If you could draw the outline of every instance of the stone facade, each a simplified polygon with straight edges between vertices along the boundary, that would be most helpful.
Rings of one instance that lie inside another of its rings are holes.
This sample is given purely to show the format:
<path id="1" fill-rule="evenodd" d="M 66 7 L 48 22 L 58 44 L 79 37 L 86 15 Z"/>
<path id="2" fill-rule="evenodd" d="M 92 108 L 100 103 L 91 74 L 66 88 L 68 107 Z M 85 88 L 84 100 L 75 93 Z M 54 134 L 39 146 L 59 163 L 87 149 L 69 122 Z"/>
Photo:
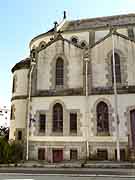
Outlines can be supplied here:
<path id="1" fill-rule="evenodd" d="M 112 47 L 112 35 L 114 39 L 114 52 L 117 53 L 120 59 L 120 69 L 121 83 L 117 83 L 118 101 L 119 132 L 120 152 L 122 161 L 129 157 L 130 148 L 132 151 L 132 157 L 135 148 L 133 140 L 134 139 L 131 129 L 131 118 L 130 111 L 135 109 L 135 26 L 135 14 L 124 15 L 74 21 L 65 21 L 57 33 L 55 29 L 36 37 L 30 42 L 30 49 L 31 53 L 29 58 L 18 63 L 12 68 L 13 76 L 17 79 L 14 93 L 12 95 L 12 103 L 15 107 L 14 117 L 11 121 L 10 132 L 10 139 L 17 139 L 18 131 L 22 131 L 22 140 L 26 141 L 27 125 L 28 115 L 30 116 L 29 153 L 29 159 L 42 160 L 52 162 L 64 160 L 71 160 L 75 158 L 79 160 L 88 158 L 91 159 L 105 159 L 112 160 L 116 159 L 116 129 L 114 93 L 113 87 L 112 76 L 111 58 L 113 50 Z M 54 106 L 57 104 L 61 105 L 62 109 L 61 115 L 58 120 L 62 121 L 62 130 L 58 132 L 54 131 L 53 127 L 55 118 L 55 113 Z M 62 72 L 63 84 L 59 86 L 56 82 L 56 64 L 58 57 L 63 60 Z M 97 107 L 100 102 L 105 105 L 106 109 L 101 108 L 99 113 Z M 107 23 L 115 26 L 115 31 L 111 30 Z M 28 97 L 30 84 L 32 88 L 30 100 Z M 35 61 L 34 69 L 31 74 L 32 66 L 32 61 Z M 77 129 L 75 133 L 70 131 L 73 128 Z M 86 53 L 87 57 L 83 58 Z M 132 124 L 134 119 L 132 116 Z M 41 127 L 44 131 L 40 131 Z M 30 109 L 28 108 L 30 103 Z M 40 115 L 43 115 L 41 119 Z M 30 83 L 30 78 L 32 78 Z"/>

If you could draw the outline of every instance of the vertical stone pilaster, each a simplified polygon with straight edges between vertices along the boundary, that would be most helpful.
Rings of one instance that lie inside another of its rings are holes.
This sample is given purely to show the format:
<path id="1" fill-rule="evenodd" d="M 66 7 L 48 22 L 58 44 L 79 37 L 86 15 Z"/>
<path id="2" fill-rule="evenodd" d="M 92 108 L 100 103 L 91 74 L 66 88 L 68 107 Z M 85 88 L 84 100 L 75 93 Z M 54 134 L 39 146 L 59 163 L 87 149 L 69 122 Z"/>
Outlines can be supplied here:
<path id="1" fill-rule="evenodd" d="M 115 149 L 111 148 L 109 148 L 108 151 L 108 160 L 115 160 Z"/>

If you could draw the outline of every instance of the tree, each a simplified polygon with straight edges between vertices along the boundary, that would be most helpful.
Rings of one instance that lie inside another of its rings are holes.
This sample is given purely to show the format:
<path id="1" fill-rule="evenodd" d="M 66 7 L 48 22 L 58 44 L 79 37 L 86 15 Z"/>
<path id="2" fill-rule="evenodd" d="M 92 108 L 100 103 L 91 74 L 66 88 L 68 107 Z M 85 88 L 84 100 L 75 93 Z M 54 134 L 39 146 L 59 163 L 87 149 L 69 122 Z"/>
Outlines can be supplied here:
<path id="1" fill-rule="evenodd" d="M 0 126 L 0 136 L 5 137 L 8 141 L 9 137 L 9 127 L 6 127 Z"/>

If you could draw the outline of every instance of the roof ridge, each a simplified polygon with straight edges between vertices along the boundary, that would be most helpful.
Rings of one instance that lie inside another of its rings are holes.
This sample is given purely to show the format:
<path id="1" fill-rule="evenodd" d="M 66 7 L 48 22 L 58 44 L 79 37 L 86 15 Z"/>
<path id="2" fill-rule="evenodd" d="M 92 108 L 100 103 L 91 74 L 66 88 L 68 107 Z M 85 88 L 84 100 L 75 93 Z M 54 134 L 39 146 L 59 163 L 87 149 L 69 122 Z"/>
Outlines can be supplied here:
<path id="1" fill-rule="evenodd" d="M 82 18 L 74 20 L 70 20 L 68 21 L 68 20 L 66 21 L 71 23 L 71 22 L 84 21 L 92 20 L 92 21 L 96 20 L 100 19 L 98 20 L 104 19 L 108 19 L 120 17 L 124 17 L 135 16 L 135 13 L 131 13 L 127 14 L 118 14 L 120 15 L 116 14 L 118 15 L 105 16 L 99 17 L 101 16 L 89 18 L 86 18 L 82 19 L 84 18 L 80 19 Z"/>

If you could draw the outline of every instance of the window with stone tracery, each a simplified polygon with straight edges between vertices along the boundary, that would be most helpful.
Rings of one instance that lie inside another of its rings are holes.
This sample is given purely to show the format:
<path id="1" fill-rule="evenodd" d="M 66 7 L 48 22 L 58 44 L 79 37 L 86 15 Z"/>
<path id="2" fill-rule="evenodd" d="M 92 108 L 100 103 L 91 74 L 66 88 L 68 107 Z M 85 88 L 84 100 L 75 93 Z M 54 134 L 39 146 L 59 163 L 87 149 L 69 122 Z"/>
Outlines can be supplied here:
<path id="1" fill-rule="evenodd" d="M 106 103 L 102 102 L 100 102 L 97 106 L 97 133 L 100 133 L 98 134 L 103 133 L 109 133 L 109 120 L 108 107 Z"/>
<path id="2" fill-rule="evenodd" d="M 56 103 L 53 108 L 53 132 L 62 132 L 63 130 L 63 109 L 61 104 L 57 103 Z"/>
<path id="3" fill-rule="evenodd" d="M 64 63 L 62 58 L 58 58 L 56 62 L 56 86 L 63 86 L 64 84 Z"/>

